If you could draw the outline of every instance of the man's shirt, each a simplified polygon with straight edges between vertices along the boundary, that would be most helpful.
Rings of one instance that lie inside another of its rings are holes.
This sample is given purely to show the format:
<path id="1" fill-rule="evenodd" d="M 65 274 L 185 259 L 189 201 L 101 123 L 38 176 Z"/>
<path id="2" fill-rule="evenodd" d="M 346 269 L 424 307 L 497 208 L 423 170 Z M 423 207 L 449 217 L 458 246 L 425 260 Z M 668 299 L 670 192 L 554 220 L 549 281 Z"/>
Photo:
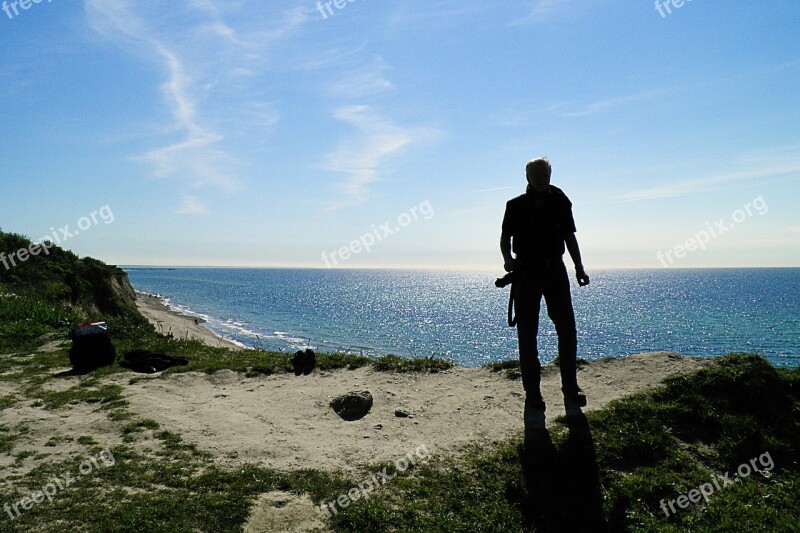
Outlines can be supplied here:
<path id="1" fill-rule="evenodd" d="M 502 236 L 512 238 L 512 249 L 519 260 L 532 262 L 564 256 L 565 248 L 565 234 L 576 232 L 570 201 L 560 188 L 551 185 L 546 193 L 537 193 L 531 190 L 507 202 L 502 228 Z"/>

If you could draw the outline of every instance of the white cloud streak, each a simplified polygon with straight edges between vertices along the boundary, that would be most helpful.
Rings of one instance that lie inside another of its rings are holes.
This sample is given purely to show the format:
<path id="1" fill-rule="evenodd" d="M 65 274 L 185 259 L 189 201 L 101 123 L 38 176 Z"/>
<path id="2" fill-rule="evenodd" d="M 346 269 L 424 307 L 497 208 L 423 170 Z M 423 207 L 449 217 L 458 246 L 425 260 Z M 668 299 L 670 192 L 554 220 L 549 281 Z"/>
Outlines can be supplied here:
<path id="1" fill-rule="evenodd" d="M 277 111 L 260 96 L 260 90 L 253 90 L 263 66 L 259 55 L 274 42 L 292 35 L 308 18 L 302 10 L 291 8 L 283 12 L 284 18 L 268 25 L 257 25 L 257 30 L 245 35 L 227 23 L 217 3 L 206 0 L 194 0 L 178 5 L 166 2 L 136 3 L 129 0 L 84 0 L 89 26 L 98 33 L 125 46 L 126 50 L 156 62 L 164 67 L 165 78 L 161 85 L 164 102 L 173 119 L 164 133 L 178 138 L 136 157 L 153 165 L 155 177 L 174 179 L 195 190 L 211 187 L 228 193 L 242 189 L 245 181 L 234 173 L 237 167 L 246 165 L 226 146 L 248 134 L 253 139 L 261 138 L 280 120 Z M 163 26 L 163 13 L 174 11 L 173 15 L 187 21 L 177 25 Z M 178 209 L 187 214 L 199 212 L 195 209 L 184 209 L 185 204 Z M 233 2 L 229 7 L 233 12 L 241 6 Z"/>
<path id="2" fill-rule="evenodd" d="M 195 215 L 208 214 L 208 209 L 206 205 L 202 203 L 201 199 L 199 197 L 191 195 L 183 196 L 181 205 L 174 211 L 176 214 L 189 215 Z"/>
<path id="3" fill-rule="evenodd" d="M 359 132 L 357 137 L 342 142 L 338 150 L 328 155 L 322 169 L 336 173 L 344 173 L 347 177 L 338 186 L 345 195 L 344 199 L 330 203 L 324 211 L 333 212 L 350 206 L 362 204 L 369 200 L 369 185 L 379 180 L 379 170 L 389 157 L 398 154 L 411 145 L 435 138 L 437 133 L 434 129 L 418 128 L 414 129 L 398 127 L 382 117 L 366 105 L 353 105 L 334 109 L 333 116 L 337 119 L 352 125 Z"/>
<path id="4" fill-rule="evenodd" d="M 692 180 L 670 183 L 670 179 L 664 178 L 664 185 L 642 189 L 618 196 L 617 200 L 628 201 L 640 201 L 678 197 L 710 191 L 716 187 L 726 183 L 761 178 L 784 176 L 800 172 L 800 164 L 784 166 L 775 166 L 767 168 L 755 169 Z"/>
<path id="5" fill-rule="evenodd" d="M 588 105 L 579 111 L 561 113 L 565 117 L 583 117 L 598 114 L 623 105 L 634 102 L 650 100 L 663 94 L 668 91 L 662 89 L 657 90 L 645 91 L 624 96 L 611 98 L 594 102 Z"/>

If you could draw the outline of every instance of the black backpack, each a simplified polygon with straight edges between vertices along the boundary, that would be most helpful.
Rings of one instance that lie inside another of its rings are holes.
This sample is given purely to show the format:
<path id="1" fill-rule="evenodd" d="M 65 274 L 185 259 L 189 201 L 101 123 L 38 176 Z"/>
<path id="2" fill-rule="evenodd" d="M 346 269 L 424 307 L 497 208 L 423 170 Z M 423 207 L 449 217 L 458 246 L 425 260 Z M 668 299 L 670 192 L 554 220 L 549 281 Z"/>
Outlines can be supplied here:
<path id="1" fill-rule="evenodd" d="M 116 351 L 111 341 L 107 323 L 103 322 L 88 322 L 72 328 L 70 332 L 70 337 L 72 341 L 72 346 L 69 353 L 69 358 L 74 370 L 84 372 L 113 364 L 116 357 Z"/>

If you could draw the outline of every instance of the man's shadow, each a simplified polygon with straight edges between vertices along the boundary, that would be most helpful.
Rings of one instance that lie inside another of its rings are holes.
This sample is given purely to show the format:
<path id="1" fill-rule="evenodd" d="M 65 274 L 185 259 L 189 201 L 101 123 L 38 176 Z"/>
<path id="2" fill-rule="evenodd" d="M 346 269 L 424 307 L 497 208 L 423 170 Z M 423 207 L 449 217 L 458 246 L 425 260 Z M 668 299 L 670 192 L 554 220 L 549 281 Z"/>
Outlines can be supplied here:
<path id="1" fill-rule="evenodd" d="M 545 412 L 541 413 L 542 424 L 535 430 L 526 432 L 525 444 L 520 448 L 520 459 L 527 491 L 522 499 L 521 506 L 526 529 L 544 532 L 598 532 L 609 531 L 603 517 L 602 500 L 595 450 L 588 421 L 579 408 L 568 410 L 567 422 L 569 436 L 557 451 L 543 422 Z"/>

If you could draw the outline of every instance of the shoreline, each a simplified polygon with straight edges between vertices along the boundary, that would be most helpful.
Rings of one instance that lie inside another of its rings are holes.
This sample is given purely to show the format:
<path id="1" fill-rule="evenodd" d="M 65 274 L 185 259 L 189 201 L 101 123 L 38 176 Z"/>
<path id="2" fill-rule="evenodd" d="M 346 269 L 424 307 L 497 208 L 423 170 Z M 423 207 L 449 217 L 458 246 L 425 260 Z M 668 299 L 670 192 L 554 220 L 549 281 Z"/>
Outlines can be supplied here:
<path id="1" fill-rule="evenodd" d="M 198 340 L 212 347 L 226 348 L 232 350 L 246 350 L 245 346 L 227 339 L 202 324 L 206 323 L 205 319 L 181 313 L 169 307 L 160 296 L 142 292 L 136 290 L 136 305 L 139 311 L 156 329 L 160 333 L 167 335 L 171 334 L 176 338 Z"/>

